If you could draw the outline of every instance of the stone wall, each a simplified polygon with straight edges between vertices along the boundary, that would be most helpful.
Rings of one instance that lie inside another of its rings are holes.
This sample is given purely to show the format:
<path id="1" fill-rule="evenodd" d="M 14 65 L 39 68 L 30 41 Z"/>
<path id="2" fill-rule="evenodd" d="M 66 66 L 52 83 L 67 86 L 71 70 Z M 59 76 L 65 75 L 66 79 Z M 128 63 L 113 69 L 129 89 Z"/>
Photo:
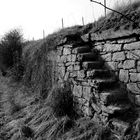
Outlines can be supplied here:
<path id="1" fill-rule="evenodd" d="M 59 82 L 67 81 L 71 81 L 73 95 L 78 107 L 79 113 L 83 113 L 84 115 L 93 116 L 96 118 L 101 119 L 107 121 L 109 114 L 114 114 L 114 112 L 120 113 L 126 112 L 129 107 L 129 103 L 126 99 L 127 94 L 132 103 L 137 104 L 135 105 L 140 105 L 140 44 L 139 37 L 134 35 L 128 36 L 102 40 L 98 40 L 90 39 L 90 41 L 76 40 L 73 41 L 66 37 L 58 47 L 57 45 L 57 60 L 58 78 Z"/>
<path id="2" fill-rule="evenodd" d="M 124 84 L 129 93 L 130 100 L 137 105 L 140 105 L 140 39 L 138 35 L 134 35 L 132 36 L 128 36 L 119 38 L 109 39 L 97 41 L 96 42 L 93 46 L 93 48 L 97 49 L 100 53 L 101 58 L 104 60 L 108 68 L 113 70 L 118 78 L 118 80 Z"/>

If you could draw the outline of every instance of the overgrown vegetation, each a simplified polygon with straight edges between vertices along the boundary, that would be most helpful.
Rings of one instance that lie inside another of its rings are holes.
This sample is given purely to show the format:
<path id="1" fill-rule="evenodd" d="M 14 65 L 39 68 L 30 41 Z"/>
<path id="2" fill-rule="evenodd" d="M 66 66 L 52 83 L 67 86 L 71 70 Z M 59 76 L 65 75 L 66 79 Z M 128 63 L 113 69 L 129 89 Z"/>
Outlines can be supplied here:
<path id="1" fill-rule="evenodd" d="M 5 75 L 8 69 L 9 69 L 12 74 L 13 78 L 17 80 L 20 79 L 23 74 L 24 69 L 23 65 L 22 52 L 23 43 L 23 39 L 22 35 L 19 30 L 15 29 L 16 30 L 13 30 L 5 34 L 0 43 L 0 68 L 4 75 Z"/>

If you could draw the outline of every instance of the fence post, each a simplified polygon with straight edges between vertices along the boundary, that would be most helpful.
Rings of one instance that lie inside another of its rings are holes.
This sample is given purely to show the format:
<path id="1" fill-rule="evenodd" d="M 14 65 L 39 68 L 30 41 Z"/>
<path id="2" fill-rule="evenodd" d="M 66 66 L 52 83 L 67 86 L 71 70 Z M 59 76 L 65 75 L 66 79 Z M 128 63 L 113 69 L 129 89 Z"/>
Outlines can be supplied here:
<path id="1" fill-rule="evenodd" d="M 64 22 L 62 17 L 62 28 L 64 28 Z"/>
<path id="2" fill-rule="evenodd" d="M 45 37 L 45 31 L 43 29 L 43 40 Z"/>
<path id="3" fill-rule="evenodd" d="M 104 7 L 105 5 L 104 9 L 105 13 L 105 18 L 106 16 L 106 0 L 104 0 Z"/>
<path id="4" fill-rule="evenodd" d="M 82 17 L 82 23 L 84 27 L 84 17 Z"/>

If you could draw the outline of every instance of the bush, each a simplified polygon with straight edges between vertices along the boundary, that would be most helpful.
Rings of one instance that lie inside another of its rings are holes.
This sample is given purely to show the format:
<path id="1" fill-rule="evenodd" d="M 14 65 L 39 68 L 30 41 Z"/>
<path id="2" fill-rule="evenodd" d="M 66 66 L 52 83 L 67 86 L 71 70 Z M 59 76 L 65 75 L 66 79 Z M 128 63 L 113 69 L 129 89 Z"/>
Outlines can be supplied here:
<path id="1" fill-rule="evenodd" d="M 65 84 L 64 87 L 62 87 L 59 85 L 54 86 L 52 90 L 48 96 L 47 100 L 48 104 L 52 109 L 53 114 L 57 117 L 69 116 L 67 117 L 72 118 L 76 116 L 74 105 L 74 103 L 71 89 L 69 84 Z"/>
<path id="2" fill-rule="evenodd" d="M 19 30 L 15 29 L 5 34 L 0 43 L 0 68 L 3 73 L 7 71 L 7 69 L 12 67 L 16 65 L 17 67 L 21 61 L 22 57 L 22 52 L 23 40 L 22 35 Z"/>

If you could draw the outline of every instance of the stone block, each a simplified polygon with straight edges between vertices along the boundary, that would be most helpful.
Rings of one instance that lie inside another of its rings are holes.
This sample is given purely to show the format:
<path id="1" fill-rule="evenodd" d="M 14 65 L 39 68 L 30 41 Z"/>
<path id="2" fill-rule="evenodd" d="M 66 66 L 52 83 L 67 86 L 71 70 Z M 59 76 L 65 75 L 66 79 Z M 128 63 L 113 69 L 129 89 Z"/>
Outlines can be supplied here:
<path id="1" fill-rule="evenodd" d="M 122 51 L 121 50 L 121 46 L 123 45 L 119 44 L 105 44 L 103 50 L 103 51 L 108 52 Z"/>
<path id="2" fill-rule="evenodd" d="M 72 71 L 74 72 L 70 73 L 70 77 L 75 78 L 73 77 L 77 77 L 77 72 L 79 71 Z"/>
<path id="3" fill-rule="evenodd" d="M 113 55 L 112 60 L 115 61 L 125 60 L 125 53 L 123 52 L 115 52 L 117 53 L 113 53 Z"/>
<path id="4" fill-rule="evenodd" d="M 74 55 L 71 55 L 71 61 L 74 62 L 76 61 L 76 55 L 72 54 Z"/>
<path id="5" fill-rule="evenodd" d="M 123 62 L 121 62 L 123 61 L 119 62 L 117 67 L 118 69 L 123 68 Z"/>
<path id="6" fill-rule="evenodd" d="M 57 53 L 58 55 L 62 55 L 62 53 L 63 47 L 58 47 L 57 49 Z"/>
<path id="7" fill-rule="evenodd" d="M 76 64 L 74 66 L 74 70 L 80 70 L 80 65 Z"/>
<path id="8" fill-rule="evenodd" d="M 140 58 L 140 50 L 135 50 L 131 51 L 128 51 L 126 56 L 127 56 L 128 59 L 139 60 Z"/>
<path id="9" fill-rule="evenodd" d="M 67 57 L 65 56 L 61 56 L 61 62 L 63 63 L 67 62 Z"/>
<path id="10" fill-rule="evenodd" d="M 135 69 L 129 69 L 129 72 L 132 73 L 136 73 L 138 71 Z"/>
<path id="11" fill-rule="evenodd" d="M 85 71 L 83 70 L 81 70 L 77 72 L 77 74 L 78 80 L 79 78 L 82 79 L 85 77 Z"/>
<path id="12" fill-rule="evenodd" d="M 111 55 L 112 57 L 111 53 L 106 54 L 101 56 L 102 57 L 104 61 L 111 61 Z"/>
<path id="13" fill-rule="evenodd" d="M 133 93 L 136 94 L 140 94 L 140 89 L 137 84 L 138 83 L 128 83 L 127 85 L 127 89 Z"/>
<path id="14" fill-rule="evenodd" d="M 83 98 L 89 101 L 91 97 L 91 87 L 85 86 L 83 88 Z"/>
<path id="15" fill-rule="evenodd" d="M 66 48 L 66 46 L 63 50 L 63 55 L 67 55 L 71 54 L 71 49 L 70 48 Z"/>
<path id="16" fill-rule="evenodd" d="M 69 62 L 65 63 L 65 67 L 66 66 L 74 65 L 74 62 Z"/>
<path id="17" fill-rule="evenodd" d="M 123 68 L 126 69 L 130 69 L 135 68 L 135 60 L 125 60 L 123 64 Z"/>
<path id="18" fill-rule="evenodd" d="M 140 73 L 130 73 L 130 80 L 133 82 L 137 82 L 138 81 L 139 83 L 140 79 Z"/>
<path id="19" fill-rule="evenodd" d="M 82 86 L 78 85 L 79 86 L 75 85 L 74 86 L 73 91 L 73 95 L 79 97 L 79 98 L 82 97 Z"/>
<path id="20" fill-rule="evenodd" d="M 65 67 L 60 67 L 59 70 L 61 78 L 62 77 L 64 77 L 65 73 Z"/>
<path id="21" fill-rule="evenodd" d="M 73 70 L 73 66 L 71 65 L 67 67 L 67 71 L 72 72 Z"/>
<path id="22" fill-rule="evenodd" d="M 71 62 L 72 58 L 71 59 L 71 55 L 67 55 L 67 61 L 70 62 Z"/>
<path id="23" fill-rule="evenodd" d="M 107 62 L 106 64 L 105 62 L 106 67 L 110 69 L 111 70 L 117 70 L 118 62 Z"/>
<path id="24" fill-rule="evenodd" d="M 137 61 L 137 71 L 140 72 L 140 61 Z"/>
<path id="25" fill-rule="evenodd" d="M 128 82 L 129 78 L 128 70 L 125 70 L 121 69 L 119 73 L 119 80 L 126 83 Z"/>
<path id="26" fill-rule="evenodd" d="M 95 48 L 96 49 L 99 51 L 102 51 L 103 49 L 103 45 L 98 45 L 94 46 Z"/>
<path id="27" fill-rule="evenodd" d="M 71 73 L 67 72 L 66 72 L 64 77 L 64 81 L 67 81 L 69 77 L 69 74 Z"/>
<path id="28" fill-rule="evenodd" d="M 127 44 L 124 45 L 124 50 L 131 50 L 140 49 L 140 41 L 136 42 Z"/>

